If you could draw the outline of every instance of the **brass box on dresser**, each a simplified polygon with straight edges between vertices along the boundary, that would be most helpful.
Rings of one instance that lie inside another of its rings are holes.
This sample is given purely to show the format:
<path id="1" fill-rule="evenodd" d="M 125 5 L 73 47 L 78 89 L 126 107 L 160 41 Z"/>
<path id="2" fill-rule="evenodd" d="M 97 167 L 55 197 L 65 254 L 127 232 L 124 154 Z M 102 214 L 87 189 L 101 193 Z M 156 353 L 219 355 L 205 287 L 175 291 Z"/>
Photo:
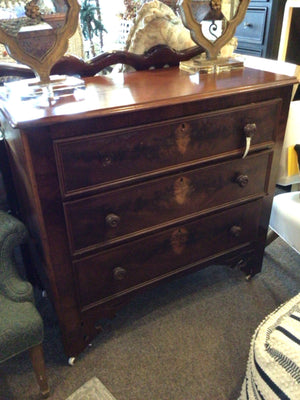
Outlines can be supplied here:
<path id="1" fill-rule="evenodd" d="M 266 235 L 276 180 L 276 175 L 289 107 L 293 78 L 247 68 L 215 75 L 189 75 L 176 67 L 114 76 L 86 78 L 85 97 L 80 101 L 67 96 L 48 108 L 38 107 L 34 101 L 1 99 L 1 122 L 19 197 L 21 214 L 30 231 L 43 262 L 35 267 L 54 304 L 60 325 L 66 354 L 73 357 L 79 354 L 98 332 L 101 318 L 111 317 L 135 293 L 164 279 L 203 268 L 213 263 L 243 266 L 247 274 L 254 275 L 261 270 Z M 247 142 L 251 146 L 246 155 Z"/>

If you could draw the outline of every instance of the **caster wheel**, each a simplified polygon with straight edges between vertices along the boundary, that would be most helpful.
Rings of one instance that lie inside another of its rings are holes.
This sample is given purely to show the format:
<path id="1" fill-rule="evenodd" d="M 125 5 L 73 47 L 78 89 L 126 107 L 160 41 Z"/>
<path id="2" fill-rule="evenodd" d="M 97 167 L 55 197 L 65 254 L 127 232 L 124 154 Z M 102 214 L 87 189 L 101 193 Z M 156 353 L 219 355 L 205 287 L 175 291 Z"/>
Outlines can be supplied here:
<path id="1" fill-rule="evenodd" d="M 42 290 L 42 298 L 47 298 L 48 297 L 47 294 L 46 290 Z"/>
<path id="2" fill-rule="evenodd" d="M 75 359 L 76 361 L 75 357 L 71 357 L 68 359 L 68 363 L 71 367 L 72 366 L 75 364 Z"/>

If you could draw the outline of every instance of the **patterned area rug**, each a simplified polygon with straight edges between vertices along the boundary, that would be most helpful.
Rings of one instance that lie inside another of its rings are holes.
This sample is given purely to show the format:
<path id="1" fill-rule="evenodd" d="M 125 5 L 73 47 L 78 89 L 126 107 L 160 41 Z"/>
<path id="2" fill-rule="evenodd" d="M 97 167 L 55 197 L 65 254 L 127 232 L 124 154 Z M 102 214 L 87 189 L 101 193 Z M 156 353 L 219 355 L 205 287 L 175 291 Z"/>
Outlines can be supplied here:
<path id="1" fill-rule="evenodd" d="M 98 378 L 94 377 L 88 381 L 65 400 L 116 400 L 115 398 L 106 388 L 100 381 Z"/>

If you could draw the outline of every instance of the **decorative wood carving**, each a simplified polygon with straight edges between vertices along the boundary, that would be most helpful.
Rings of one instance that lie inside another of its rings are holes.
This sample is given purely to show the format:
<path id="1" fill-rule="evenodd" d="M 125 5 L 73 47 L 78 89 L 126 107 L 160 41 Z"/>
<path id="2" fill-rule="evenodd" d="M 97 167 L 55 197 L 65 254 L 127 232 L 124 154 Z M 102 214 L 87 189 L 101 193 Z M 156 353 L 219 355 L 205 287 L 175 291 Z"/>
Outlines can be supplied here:
<path id="1" fill-rule="evenodd" d="M 181 51 L 176 51 L 165 45 L 158 45 L 141 55 L 131 53 L 127 51 L 116 51 L 103 53 L 87 61 L 83 60 L 71 55 L 62 57 L 51 69 L 51 74 L 78 75 L 82 77 L 86 77 L 95 75 L 111 65 L 118 64 L 125 64 L 130 66 L 137 70 L 145 70 L 151 68 L 161 68 L 165 66 L 178 66 L 180 61 L 185 61 L 204 52 L 204 48 L 197 46 Z M 33 71 L 24 65 L 8 63 L 0 63 L 0 76 L 19 76 L 25 78 L 30 78 L 34 77 Z"/>

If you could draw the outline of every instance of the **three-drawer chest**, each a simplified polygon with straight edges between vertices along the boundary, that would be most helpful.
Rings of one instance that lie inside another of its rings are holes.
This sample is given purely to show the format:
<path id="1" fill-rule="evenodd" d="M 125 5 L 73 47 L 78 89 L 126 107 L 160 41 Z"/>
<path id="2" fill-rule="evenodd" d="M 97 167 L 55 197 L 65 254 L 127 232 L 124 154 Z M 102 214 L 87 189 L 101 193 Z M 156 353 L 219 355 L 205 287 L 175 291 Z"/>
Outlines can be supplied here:
<path id="1" fill-rule="evenodd" d="M 261 270 L 264 248 L 276 178 L 294 78 L 246 68 L 216 75 L 191 75 L 176 68 L 170 68 L 85 78 L 85 88 L 82 96 L 71 95 L 59 98 L 52 106 L 41 106 L 36 99 L 23 100 L 16 95 L 1 95 L 1 122 L 20 204 L 20 214 L 31 234 L 36 272 L 53 303 L 59 320 L 65 352 L 70 357 L 76 357 L 101 330 L 101 319 L 110 317 L 136 293 L 161 281 L 214 264 L 238 265 L 251 277 Z"/>

